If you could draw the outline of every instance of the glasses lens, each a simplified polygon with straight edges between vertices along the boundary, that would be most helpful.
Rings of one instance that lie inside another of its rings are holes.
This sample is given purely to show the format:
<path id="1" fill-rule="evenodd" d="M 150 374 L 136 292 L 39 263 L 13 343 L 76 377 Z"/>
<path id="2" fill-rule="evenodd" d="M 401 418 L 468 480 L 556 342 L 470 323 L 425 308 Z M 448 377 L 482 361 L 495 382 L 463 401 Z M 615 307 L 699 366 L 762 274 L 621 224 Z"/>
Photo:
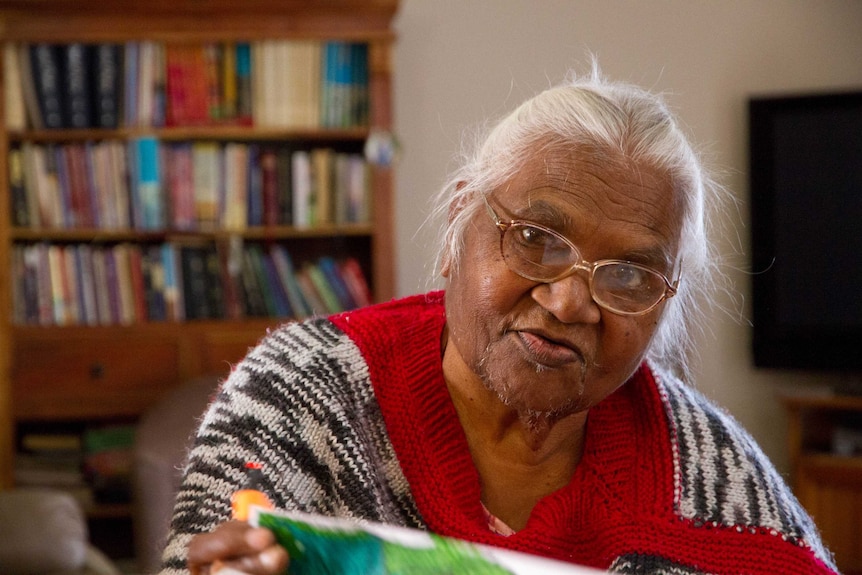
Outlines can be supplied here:
<path id="1" fill-rule="evenodd" d="M 579 255 L 565 239 L 550 230 L 527 224 L 515 223 L 508 228 L 502 239 L 502 252 L 510 269 L 525 277 L 540 281 L 546 281 L 551 280 L 568 270 L 571 266 L 579 261 Z"/>
<path id="2" fill-rule="evenodd" d="M 664 278 L 658 272 L 635 264 L 610 262 L 598 265 L 594 271 L 592 286 L 595 299 L 601 304 L 613 309 L 626 313 L 634 313 L 643 311 L 651 307 L 661 300 L 666 290 L 666 284 Z"/>

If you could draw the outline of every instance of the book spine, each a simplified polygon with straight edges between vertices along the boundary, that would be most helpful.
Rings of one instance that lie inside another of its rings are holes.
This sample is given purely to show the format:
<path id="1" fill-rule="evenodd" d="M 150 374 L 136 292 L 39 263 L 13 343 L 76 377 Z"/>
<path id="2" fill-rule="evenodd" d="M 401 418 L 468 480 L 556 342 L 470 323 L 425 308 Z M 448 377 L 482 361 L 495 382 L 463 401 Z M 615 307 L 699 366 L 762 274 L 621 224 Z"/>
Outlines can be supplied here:
<path id="1" fill-rule="evenodd" d="M 56 45 L 45 43 L 38 43 L 30 46 L 30 61 L 36 94 L 43 124 L 46 129 L 61 129 L 67 126 L 64 110 L 62 83 L 59 49 Z"/>
<path id="2" fill-rule="evenodd" d="M 6 128 L 10 131 L 17 131 L 24 130 L 27 126 L 27 114 L 25 96 L 24 78 L 21 69 L 17 45 L 12 43 L 4 43 L 3 50 L 5 113 Z"/>
<path id="3" fill-rule="evenodd" d="M 121 84 L 120 79 L 122 75 L 121 50 L 120 45 L 111 43 L 101 43 L 93 46 L 92 65 L 91 70 L 93 75 L 92 79 L 93 117 L 93 123 L 96 127 L 106 129 L 115 129 L 119 126 L 121 94 Z"/>
<path id="4" fill-rule="evenodd" d="M 27 227 L 31 226 L 29 200 L 25 184 L 23 153 L 21 149 L 15 148 L 9 150 L 8 160 L 9 168 L 9 179 L 10 193 L 12 204 L 12 222 L 14 226 L 23 227 Z"/>
<path id="5" fill-rule="evenodd" d="M 92 114 L 90 88 L 90 47 L 80 42 L 75 42 L 61 46 L 59 49 L 63 56 L 63 80 L 66 127 L 77 129 L 85 129 L 92 126 Z"/>
<path id="6" fill-rule="evenodd" d="M 161 186 L 160 147 L 158 140 L 154 137 L 147 137 L 136 138 L 134 145 L 134 153 L 136 162 L 136 181 L 137 197 L 139 202 L 140 228 L 151 230 L 159 229 L 164 227 L 163 207 L 163 196 Z"/>

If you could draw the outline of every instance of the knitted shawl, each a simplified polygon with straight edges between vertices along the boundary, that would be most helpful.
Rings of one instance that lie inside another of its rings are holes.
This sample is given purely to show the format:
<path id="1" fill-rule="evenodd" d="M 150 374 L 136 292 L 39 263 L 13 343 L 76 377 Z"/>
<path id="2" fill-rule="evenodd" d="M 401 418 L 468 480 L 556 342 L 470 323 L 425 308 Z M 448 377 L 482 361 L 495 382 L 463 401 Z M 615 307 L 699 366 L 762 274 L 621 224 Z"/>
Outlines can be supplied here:
<path id="1" fill-rule="evenodd" d="M 645 362 L 626 384 L 590 411 L 583 457 L 569 484 L 538 502 L 525 528 L 506 538 L 490 531 L 481 505 L 479 478 L 442 375 L 440 338 L 445 322 L 443 292 L 432 292 L 334 316 L 285 325 L 271 332 L 235 367 L 203 417 L 190 454 L 164 555 L 164 574 L 185 573 L 185 548 L 193 534 L 208 531 L 230 517 L 230 495 L 243 484 L 245 462 L 263 462 L 262 488 L 279 508 L 402 525 L 621 573 L 790 574 L 838 572 L 812 522 L 759 448 L 731 417 L 671 375 Z"/>

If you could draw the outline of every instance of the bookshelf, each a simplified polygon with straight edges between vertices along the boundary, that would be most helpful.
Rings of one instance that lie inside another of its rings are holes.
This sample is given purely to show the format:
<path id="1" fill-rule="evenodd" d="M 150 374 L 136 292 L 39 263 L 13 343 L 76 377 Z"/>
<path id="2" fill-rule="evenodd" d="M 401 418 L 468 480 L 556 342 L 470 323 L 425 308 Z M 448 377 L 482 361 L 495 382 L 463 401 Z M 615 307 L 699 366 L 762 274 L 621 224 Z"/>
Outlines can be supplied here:
<path id="1" fill-rule="evenodd" d="M 834 552 L 839 569 L 846 574 L 862 573 L 862 455 L 862 397 L 820 393 L 782 394 L 781 399 L 788 414 L 788 450 L 790 458 L 792 484 L 797 497 L 815 520 L 828 547 Z"/>
<path id="2" fill-rule="evenodd" d="M 0 488 L 11 488 L 21 426 L 131 422 L 169 389 L 200 374 L 225 373 L 271 326 L 307 315 L 393 297 L 393 180 L 390 167 L 366 159 L 362 151 L 370 134 L 391 131 L 392 28 L 398 0 L 153 0 L 130 4 L 104 0 L 0 1 L 0 39 L 4 47 L 0 118 L 0 268 L 11 271 L 0 280 Z M 113 504 L 92 509 L 93 517 L 123 515 Z M 52 81 L 60 88 L 59 103 L 50 101 Z M 46 73 L 52 54 L 60 63 L 55 73 Z"/>

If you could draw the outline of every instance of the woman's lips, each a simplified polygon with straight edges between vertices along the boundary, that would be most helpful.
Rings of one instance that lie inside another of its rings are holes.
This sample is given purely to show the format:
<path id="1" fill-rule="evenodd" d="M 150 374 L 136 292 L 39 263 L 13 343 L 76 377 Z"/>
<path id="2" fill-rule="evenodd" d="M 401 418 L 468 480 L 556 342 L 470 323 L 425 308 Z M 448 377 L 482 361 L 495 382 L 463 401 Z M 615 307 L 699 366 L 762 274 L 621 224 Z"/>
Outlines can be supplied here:
<path id="1" fill-rule="evenodd" d="M 579 351 L 570 346 L 549 339 L 537 333 L 526 331 L 517 331 L 516 333 L 523 345 L 525 349 L 535 362 L 548 367 L 561 367 L 572 362 L 583 363 L 583 359 Z"/>

